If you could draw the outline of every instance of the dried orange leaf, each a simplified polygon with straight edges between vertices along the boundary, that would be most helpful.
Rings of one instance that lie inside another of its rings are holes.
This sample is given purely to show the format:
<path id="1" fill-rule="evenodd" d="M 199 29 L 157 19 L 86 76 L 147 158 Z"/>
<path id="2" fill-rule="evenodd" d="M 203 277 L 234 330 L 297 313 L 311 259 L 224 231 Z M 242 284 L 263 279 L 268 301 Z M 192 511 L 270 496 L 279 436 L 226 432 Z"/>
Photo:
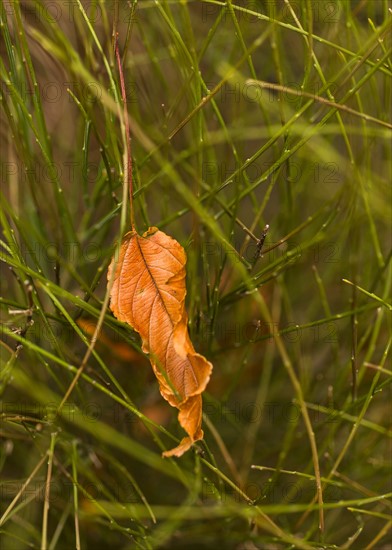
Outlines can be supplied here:
<path id="1" fill-rule="evenodd" d="M 195 351 L 188 333 L 185 305 L 186 288 L 185 283 L 185 272 L 186 257 L 184 249 L 177 241 L 156 228 L 152 227 L 140 237 L 135 231 L 128 232 L 121 245 L 118 260 L 113 259 L 109 268 L 108 281 L 112 275 L 112 269 L 116 269 L 111 294 L 110 307 L 116 317 L 132 326 L 141 335 L 143 351 L 148 354 L 155 374 L 158 380 L 161 394 L 171 405 L 179 409 L 179 422 L 188 434 L 176 448 L 163 454 L 165 456 L 181 456 L 194 442 L 203 438 L 203 432 L 201 428 L 202 414 L 202 404 L 201 395 L 209 380 L 213 365 Z"/>

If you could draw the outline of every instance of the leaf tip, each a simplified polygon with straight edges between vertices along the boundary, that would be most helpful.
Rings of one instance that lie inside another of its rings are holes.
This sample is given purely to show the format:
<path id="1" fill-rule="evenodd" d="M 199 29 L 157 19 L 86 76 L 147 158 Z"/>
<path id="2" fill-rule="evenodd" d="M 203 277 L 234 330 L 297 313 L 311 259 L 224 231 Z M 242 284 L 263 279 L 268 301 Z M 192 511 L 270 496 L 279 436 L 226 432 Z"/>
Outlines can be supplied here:
<path id="1" fill-rule="evenodd" d="M 188 436 L 183 438 L 178 446 L 170 450 L 163 452 L 162 455 L 163 458 L 180 457 L 187 451 L 190 449 L 195 442 L 201 440 L 203 437 L 203 433 L 201 430 L 201 436 L 196 439 L 193 439 Z"/>

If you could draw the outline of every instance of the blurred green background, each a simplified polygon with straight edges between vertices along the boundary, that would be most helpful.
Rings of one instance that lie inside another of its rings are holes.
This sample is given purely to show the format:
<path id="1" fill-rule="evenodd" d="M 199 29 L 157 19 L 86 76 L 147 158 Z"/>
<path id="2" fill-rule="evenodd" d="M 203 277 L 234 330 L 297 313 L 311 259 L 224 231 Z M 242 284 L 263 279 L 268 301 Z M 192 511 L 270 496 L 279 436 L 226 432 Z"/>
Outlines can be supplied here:
<path id="1" fill-rule="evenodd" d="M 391 226 L 391 15 L 388 1 L 217 1 L 1 0 L 1 311 L 2 331 L 0 388 L 2 401 L 0 532 L 3 549 L 45 548 L 224 548 L 237 550 L 303 548 L 389 549 L 392 543 L 390 453 L 391 428 L 389 351 L 390 347 Z M 141 354 L 139 336 L 106 311 L 99 339 L 71 395 L 66 393 L 81 364 L 105 302 L 107 268 L 116 244 L 129 226 L 129 206 L 123 202 L 123 137 L 120 122 L 122 104 L 113 44 L 117 32 L 122 59 L 131 127 L 135 215 L 140 234 L 153 224 L 180 241 L 186 250 L 189 328 L 196 349 L 214 363 L 213 375 L 203 398 L 205 439 L 180 459 L 161 459 L 161 452 L 183 437 L 176 413 L 161 397 L 148 360 Z M 267 223 L 270 227 L 260 255 L 259 240 Z"/>

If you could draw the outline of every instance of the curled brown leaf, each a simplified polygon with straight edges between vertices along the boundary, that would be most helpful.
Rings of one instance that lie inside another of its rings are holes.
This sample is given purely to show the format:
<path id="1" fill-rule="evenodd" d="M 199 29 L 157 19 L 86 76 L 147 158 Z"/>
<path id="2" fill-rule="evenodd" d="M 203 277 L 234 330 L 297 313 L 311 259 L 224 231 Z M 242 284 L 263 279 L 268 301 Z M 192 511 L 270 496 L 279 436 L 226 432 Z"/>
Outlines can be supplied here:
<path id="1" fill-rule="evenodd" d="M 202 401 L 201 394 L 207 385 L 212 369 L 212 364 L 204 357 L 196 352 L 190 339 L 187 326 L 187 314 L 185 308 L 186 284 L 186 257 L 184 249 L 177 241 L 156 228 L 152 227 L 141 236 L 134 231 L 128 232 L 121 245 L 118 259 L 113 258 L 108 273 L 108 280 L 111 279 L 113 269 L 116 270 L 112 287 L 110 307 L 116 317 L 132 326 L 141 335 L 143 351 L 147 353 L 158 381 L 161 394 L 171 405 L 179 409 L 179 422 L 188 435 L 183 439 L 178 447 L 164 453 L 164 456 L 181 456 L 194 442 L 203 438 L 203 432 L 201 428 L 202 416 Z"/>

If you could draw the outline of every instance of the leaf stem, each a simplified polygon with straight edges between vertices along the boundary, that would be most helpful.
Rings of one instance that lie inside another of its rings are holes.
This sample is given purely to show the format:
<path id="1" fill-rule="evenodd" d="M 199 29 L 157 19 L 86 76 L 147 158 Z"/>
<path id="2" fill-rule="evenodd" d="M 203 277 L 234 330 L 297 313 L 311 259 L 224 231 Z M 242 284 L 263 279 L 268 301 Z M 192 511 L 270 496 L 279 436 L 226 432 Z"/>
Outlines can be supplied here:
<path id="1" fill-rule="evenodd" d="M 124 182 L 128 182 L 129 187 L 130 209 L 130 218 L 132 231 L 135 229 L 135 225 L 133 201 L 133 189 L 132 166 L 131 145 L 130 134 L 129 119 L 127 107 L 126 93 L 125 86 L 124 77 L 118 43 L 118 34 L 115 35 L 115 52 L 118 66 L 121 90 L 121 94 L 123 102 L 126 145 L 126 159 L 124 163 Z"/>

